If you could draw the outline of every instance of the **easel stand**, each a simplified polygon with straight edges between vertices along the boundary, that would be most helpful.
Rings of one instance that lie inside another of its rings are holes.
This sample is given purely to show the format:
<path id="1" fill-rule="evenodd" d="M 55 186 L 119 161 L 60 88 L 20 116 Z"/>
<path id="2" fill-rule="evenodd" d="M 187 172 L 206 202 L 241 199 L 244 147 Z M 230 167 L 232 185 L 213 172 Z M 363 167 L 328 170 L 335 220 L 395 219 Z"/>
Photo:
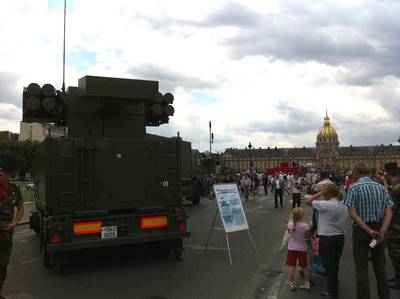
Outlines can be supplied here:
<path id="1" fill-rule="evenodd" d="M 211 227 L 208 236 L 207 241 L 205 246 L 204 253 L 207 253 L 207 251 L 213 230 L 215 226 L 216 219 L 219 212 L 219 209 L 217 208 Z M 226 241 L 230 264 L 232 267 L 232 259 L 228 234 L 230 233 L 225 232 Z M 255 243 L 250 233 L 250 230 L 248 229 L 247 228 L 247 232 L 252 245 L 256 253 L 258 258 L 262 257 L 261 256 L 258 251 Z"/>

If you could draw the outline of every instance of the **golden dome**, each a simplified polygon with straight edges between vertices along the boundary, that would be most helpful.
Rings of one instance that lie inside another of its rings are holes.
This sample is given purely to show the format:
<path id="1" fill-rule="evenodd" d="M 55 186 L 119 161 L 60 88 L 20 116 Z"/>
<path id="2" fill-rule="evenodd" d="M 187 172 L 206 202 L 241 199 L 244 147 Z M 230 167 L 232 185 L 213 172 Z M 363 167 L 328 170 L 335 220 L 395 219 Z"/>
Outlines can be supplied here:
<path id="1" fill-rule="evenodd" d="M 330 125 L 330 120 L 326 111 L 326 116 L 324 119 L 324 127 L 323 127 L 319 130 L 318 137 L 337 137 L 337 135 L 336 130 L 332 127 Z"/>

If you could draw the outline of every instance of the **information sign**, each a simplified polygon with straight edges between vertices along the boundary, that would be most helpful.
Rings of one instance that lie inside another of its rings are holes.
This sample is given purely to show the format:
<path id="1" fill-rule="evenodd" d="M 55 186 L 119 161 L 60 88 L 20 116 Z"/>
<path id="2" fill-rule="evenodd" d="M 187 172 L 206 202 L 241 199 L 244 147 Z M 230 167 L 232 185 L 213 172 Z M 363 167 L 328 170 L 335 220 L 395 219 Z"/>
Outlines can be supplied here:
<path id="1" fill-rule="evenodd" d="M 219 213 L 220 213 L 225 232 L 227 233 L 244 230 L 248 230 L 249 228 L 242 204 L 239 192 L 236 184 L 215 184 L 214 189 L 218 205 Z"/>

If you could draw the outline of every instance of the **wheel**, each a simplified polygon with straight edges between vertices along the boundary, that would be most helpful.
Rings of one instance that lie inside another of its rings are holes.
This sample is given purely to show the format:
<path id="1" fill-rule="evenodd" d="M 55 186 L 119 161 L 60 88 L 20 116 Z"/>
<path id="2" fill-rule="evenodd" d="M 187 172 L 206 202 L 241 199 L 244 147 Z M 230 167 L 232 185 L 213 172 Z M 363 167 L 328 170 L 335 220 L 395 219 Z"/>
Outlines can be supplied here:
<path id="1" fill-rule="evenodd" d="M 48 242 L 48 239 L 46 231 L 46 227 L 44 223 L 45 219 L 44 217 L 41 217 L 40 238 L 40 251 L 42 258 L 43 265 L 47 268 L 52 268 L 54 264 L 54 253 L 50 252 L 47 251 L 46 246 Z"/>
<path id="2" fill-rule="evenodd" d="M 31 214 L 29 218 L 29 225 L 30 229 L 33 229 L 35 233 L 39 233 L 40 229 L 40 221 L 39 216 L 37 212 L 31 212 Z"/>
<path id="3" fill-rule="evenodd" d="M 64 265 L 60 264 L 54 264 L 51 268 L 53 272 L 55 275 L 60 274 L 62 273 L 64 269 Z"/>
<path id="4" fill-rule="evenodd" d="M 40 243 L 40 248 L 42 259 L 43 265 L 47 268 L 51 268 L 54 262 L 53 253 L 47 251 L 46 248 L 46 239 L 45 241 L 42 235 Z"/>
<path id="5" fill-rule="evenodd" d="M 200 197 L 198 196 L 192 196 L 187 199 L 190 200 L 194 206 L 195 206 L 199 205 L 200 201 Z"/>
<path id="6" fill-rule="evenodd" d="M 200 204 L 200 196 L 196 196 L 194 197 L 193 198 L 193 205 L 197 206 L 198 205 Z"/>

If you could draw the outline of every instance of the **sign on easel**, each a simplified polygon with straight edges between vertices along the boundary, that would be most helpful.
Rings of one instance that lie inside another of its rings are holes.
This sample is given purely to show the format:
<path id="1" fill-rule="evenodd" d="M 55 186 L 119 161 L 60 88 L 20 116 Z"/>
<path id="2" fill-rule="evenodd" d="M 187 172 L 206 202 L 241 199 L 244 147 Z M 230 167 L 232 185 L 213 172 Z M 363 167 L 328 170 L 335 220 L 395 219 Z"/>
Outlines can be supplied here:
<path id="1" fill-rule="evenodd" d="M 228 234 L 234 232 L 246 230 L 255 251 L 258 257 L 261 257 L 254 242 L 251 236 L 249 228 L 242 204 L 241 198 L 236 184 L 218 184 L 214 185 L 214 189 L 217 201 L 218 208 L 217 208 L 210 230 L 204 251 L 206 254 L 213 229 L 214 228 L 218 212 L 221 216 L 221 218 L 224 228 L 227 245 L 227 248 L 229 256 L 230 265 L 232 265 L 232 259 L 229 242 Z"/>
<path id="2" fill-rule="evenodd" d="M 243 208 L 239 192 L 236 184 L 220 184 L 214 185 L 214 189 L 218 205 L 219 213 L 220 213 L 225 232 L 228 233 L 249 229 L 247 221 Z"/>

